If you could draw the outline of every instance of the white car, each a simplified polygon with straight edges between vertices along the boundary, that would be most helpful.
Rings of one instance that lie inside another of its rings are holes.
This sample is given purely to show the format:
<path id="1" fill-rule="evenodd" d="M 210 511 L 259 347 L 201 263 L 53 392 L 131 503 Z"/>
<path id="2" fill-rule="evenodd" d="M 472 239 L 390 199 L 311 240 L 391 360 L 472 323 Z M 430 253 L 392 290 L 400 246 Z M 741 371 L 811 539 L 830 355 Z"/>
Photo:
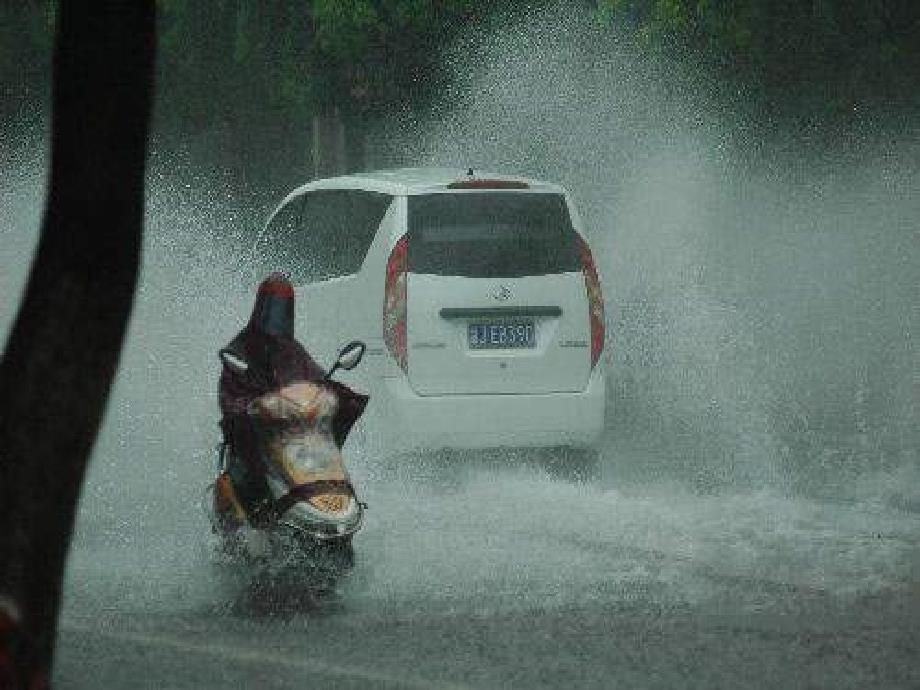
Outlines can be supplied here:
<path id="1" fill-rule="evenodd" d="M 570 195 L 559 186 L 530 179 L 447 169 L 401 169 L 358 174 L 315 181 L 293 190 L 271 215 L 256 246 L 259 254 L 290 275 L 297 293 L 296 336 L 322 365 L 350 340 L 362 340 L 369 346 L 363 365 L 341 379 L 371 392 L 367 424 L 388 443 L 403 448 L 594 447 L 602 430 L 605 414 L 605 383 L 601 357 L 605 339 L 604 305 L 596 267 Z"/>

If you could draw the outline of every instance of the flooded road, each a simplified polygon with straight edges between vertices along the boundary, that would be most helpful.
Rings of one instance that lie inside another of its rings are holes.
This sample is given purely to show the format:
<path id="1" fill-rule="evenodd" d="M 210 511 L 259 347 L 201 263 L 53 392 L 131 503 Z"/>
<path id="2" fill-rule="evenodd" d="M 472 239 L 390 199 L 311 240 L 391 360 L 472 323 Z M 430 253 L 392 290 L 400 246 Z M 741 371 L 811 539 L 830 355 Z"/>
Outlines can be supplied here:
<path id="1" fill-rule="evenodd" d="M 920 515 L 870 502 L 834 502 L 785 497 L 771 490 L 702 496 L 668 483 L 625 485 L 613 474 L 585 482 L 547 473 L 539 463 L 498 465 L 500 457 L 449 467 L 355 457 L 355 478 L 370 506 L 366 528 L 355 540 L 356 564 L 331 594 L 311 594 L 309 581 L 263 586 L 214 556 L 203 517 L 193 512 L 194 492 L 172 487 L 183 499 L 161 502 L 170 519 L 149 509 L 135 527 L 122 516 L 117 529 L 105 537 L 85 535 L 72 556 L 57 670 L 60 687 L 221 687 L 225 686 L 304 687 L 322 683 L 340 687 L 709 687 L 914 687 L 919 680 Z"/>
<path id="2" fill-rule="evenodd" d="M 331 592 L 319 596 L 306 585 L 262 588 L 218 558 L 202 505 L 217 463 L 217 353 L 247 318 L 258 276 L 244 249 L 268 198 L 253 199 L 201 159 L 154 147 L 149 180 L 144 265 L 128 342 L 85 488 L 68 571 L 55 676 L 60 688 L 385 687 L 904 687 L 920 686 L 920 470 L 916 337 L 920 254 L 916 140 L 869 141 L 811 158 L 792 153 L 756 156 L 726 134 L 726 122 L 684 94 L 642 88 L 648 75 L 619 55 L 560 49 L 574 41 L 564 31 L 533 54 L 524 34 L 493 45 L 452 108 L 423 123 L 397 123 L 376 155 L 380 164 L 471 164 L 557 180 L 571 189 L 590 227 L 607 303 L 608 421 L 598 465 L 571 469 L 549 451 L 394 455 L 362 427 L 346 446 L 353 480 L 370 507 L 365 527 L 355 540 L 356 563 Z M 39 221 L 43 162 L 33 153 L 4 160 L 10 184 L 0 191 L 3 223 L 0 330 L 9 328 Z"/>
<path id="3" fill-rule="evenodd" d="M 607 289 L 611 315 L 611 413 L 598 465 L 568 468 L 549 452 L 393 456 L 361 430 L 348 443 L 353 479 L 370 507 L 365 528 L 355 540 L 356 564 L 331 593 L 317 595 L 306 585 L 262 588 L 218 558 L 203 510 L 204 491 L 216 463 L 216 350 L 247 316 L 253 283 L 220 233 L 241 228 L 236 208 L 215 185 L 181 186 L 165 178 L 152 186 L 144 270 L 124 360 L 86 486 L 67 577 L 56 674 L 58 687 L 308 687 L 548 687 L 915 687 L 920 680 L 920 636 L 915 622 L 920 611 L 920 473 L 902 408 L 872 409 L 874 388 L 850 398 L 838 424 L 789 426 L 787 414 L 747 395 L 760 389 L 751 371 L 761 347 L 736 349 L 747 323 L 740 307 L 714 309 L 703 289 L 692 295 L 613 280 Z M 21 231 L 4 244 L 4 265 L 21 268 L 33 238 Z M 25 191 L 8 204 L 22 218 L 36 217 L 37 194 Z M 686 319 L 693 299 L 706 328 Z M 809 400 L 784 388 L 806 417 Z M 839 350 L 859 358 L 863 350 L 842 343 Z"/>

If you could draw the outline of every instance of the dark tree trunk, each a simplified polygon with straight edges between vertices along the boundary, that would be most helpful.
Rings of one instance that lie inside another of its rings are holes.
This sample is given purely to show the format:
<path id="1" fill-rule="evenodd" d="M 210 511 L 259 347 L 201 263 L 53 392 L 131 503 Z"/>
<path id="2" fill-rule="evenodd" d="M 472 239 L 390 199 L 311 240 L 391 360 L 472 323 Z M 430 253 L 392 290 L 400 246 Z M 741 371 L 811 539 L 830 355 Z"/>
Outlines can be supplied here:
<path id="1" fill-rule="evenodd" d="M 346 156 L 346 136 L 345 125 L 337 108 L 330 112 L 322 114 L 315 114 L 313 118 L 313 144 L 312 151 L 314 174 L 314 179 L 344 174 L 348 167 Z"/>
<path id="2" fill-rule="evenodd" d="M 142 231 L 145 154 L 150 107 L 154 48 L 154 0 L 65 0 L 60 3 L 54 62 L 51 176 L 40 241 L 26 291 L 0 367 L 0 681 L 19 687 L 43 687 L 50 673 L 64 567 L 84 472 L 105 407 L 131 310 L 139 266 Z"/>

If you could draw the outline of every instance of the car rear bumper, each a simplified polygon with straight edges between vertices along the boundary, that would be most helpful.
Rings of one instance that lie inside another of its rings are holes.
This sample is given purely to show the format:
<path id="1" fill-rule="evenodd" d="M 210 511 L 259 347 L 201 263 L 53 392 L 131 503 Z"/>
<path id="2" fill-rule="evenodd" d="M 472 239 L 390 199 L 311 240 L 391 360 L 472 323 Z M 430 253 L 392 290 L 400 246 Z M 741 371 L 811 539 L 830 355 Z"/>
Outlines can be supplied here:
<path id="1" fill-rule="evenodd" d="M 411 389 L 405 377 L 383 378 L 379 396 L 374 396 L 375 416 L 382 425 L 381 434 L 395 448 L 484 448 L 510 446 L 521 447 L 540 447 L 557 446 L 590 447 L 596 444 L 603 429 L 605 414 L 605 376 L 596 368 L 590 376 L 587 388 L 583 392 L 530 395 L 472 395 L 420 396 Z"/>

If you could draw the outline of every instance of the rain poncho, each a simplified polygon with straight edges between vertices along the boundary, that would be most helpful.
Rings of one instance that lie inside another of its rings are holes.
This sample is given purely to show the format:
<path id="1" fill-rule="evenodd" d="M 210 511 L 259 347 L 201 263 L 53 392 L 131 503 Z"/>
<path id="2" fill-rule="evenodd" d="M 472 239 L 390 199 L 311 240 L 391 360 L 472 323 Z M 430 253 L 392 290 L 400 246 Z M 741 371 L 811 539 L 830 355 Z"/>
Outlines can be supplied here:
<path id="1" fill-rule="evenodd" d="M 233 478 L 239 489 L 262 487 L 265 470 L 256 434 L 247 414 L 252 401 L 266 393 L 299 381 L 323 381 L 325 372 L 294 337 L 294 291 L 290 282 L 281 274 L 272 274 L 260 284 L 252 314 L 247 325 L 223 350 L 246 362 L 248 370 L 241 373 L 224 364 L 219 384 L 219 399 L 222 416 L 221 424 L 225 439 L 232 447 L 233 453 L 242 463 L 235 473 L 244 475 Z M 326 385 L 339 397 L 338 411 L 333 421 L 333 435 L 338 446 L 342 445 L 350 429 L 363 411 L 368 399 L 338 382 L 328 381 Z"/>

